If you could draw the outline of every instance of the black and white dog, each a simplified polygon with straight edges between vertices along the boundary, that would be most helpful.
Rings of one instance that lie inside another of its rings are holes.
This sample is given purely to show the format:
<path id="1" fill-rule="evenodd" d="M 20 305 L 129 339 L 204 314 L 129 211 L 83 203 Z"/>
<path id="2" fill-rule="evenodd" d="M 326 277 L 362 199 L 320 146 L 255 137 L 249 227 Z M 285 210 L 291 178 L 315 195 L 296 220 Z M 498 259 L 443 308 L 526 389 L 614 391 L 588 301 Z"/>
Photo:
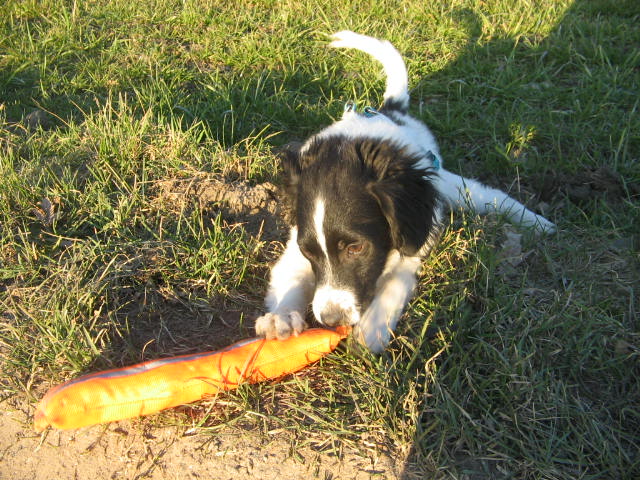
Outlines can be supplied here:
<path id="1" fill-rule="evenodd" d="M 439 150 L 433 135 L 424 124 L 408 115 L 409 100 L 407 71 L 402 57 L 390 43 L 348 31 L 343 31 L 334 35 L 333 47 L 354 48 L 365 52 L 382 63 L 387 79 L 384 102 L 378 111 L 368 108 L 359 114 L 353 105 L 347 105 L 342 119 L 311 137 L 300 148 L 284 153 L 284 169 L 288 180 L 286 195 L 292 210 L 292 224 L 286 249 L 272 270 L 266 302 L 267 313 L 256 320 L 256 332 L 263 337 L 283 339 L 297 334 L 306 328 L 305 316 L 309 303 L 316 319 L 325 326 L 352 325 L 357 338 L 375 353 L 384 349 L 415 286 L 421 261 L 439 239 L 446 208 L 466 207 L 481 213 L 496 211 L 506 215 L 509 220 L 542 232 L 553 232 L 555 225 L 502 192 L 444 170 Z"/>

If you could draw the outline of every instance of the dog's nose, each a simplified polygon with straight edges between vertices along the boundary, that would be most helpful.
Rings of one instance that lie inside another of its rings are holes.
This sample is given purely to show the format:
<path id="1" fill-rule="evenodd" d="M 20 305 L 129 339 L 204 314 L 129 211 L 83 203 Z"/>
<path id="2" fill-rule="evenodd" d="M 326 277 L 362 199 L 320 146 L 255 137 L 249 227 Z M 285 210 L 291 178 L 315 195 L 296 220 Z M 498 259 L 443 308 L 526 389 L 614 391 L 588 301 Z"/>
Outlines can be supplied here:
<path id="1" fill-rule="evenodd" d="M 344 310 L 339 307 L 335 305 L 328 305 L 321 313 L 320 317 L 321 322 L 325 325 L 331 327 L 342 325 L 349 323 L 348 320 L 348 316 Z"/>

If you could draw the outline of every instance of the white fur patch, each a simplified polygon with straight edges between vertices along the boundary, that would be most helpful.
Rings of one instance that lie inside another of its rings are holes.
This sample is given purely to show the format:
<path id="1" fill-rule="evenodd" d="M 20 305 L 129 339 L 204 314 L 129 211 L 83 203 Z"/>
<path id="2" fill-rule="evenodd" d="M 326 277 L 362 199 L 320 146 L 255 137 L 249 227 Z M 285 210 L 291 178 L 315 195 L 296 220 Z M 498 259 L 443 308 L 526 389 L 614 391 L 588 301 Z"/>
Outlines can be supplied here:
<path id="1" fill-rule="evenodd" d="M 318 196 L 315 203 L 313 216 L 314 226 L 317 241 L 321 248 L 328 261 L 328 253 L 325 234 L 324 233 L 324 229 L 325 207 L 324 200 Z"/>
<path id="2" fill-rule="evenodd" d="M 317 320 L 322 322 L 322 315 L 332 310 L 340 310 L 346 318 L 346 324 L 353 325 L 357 323 L 360 319 L 355 296 L 352 292 L 342 289 L 337 289 L 329 285 L 325 285 L 318 287 L 315 293 L 312 304 L 313 313 Z"/>
<path id="3" fill-rule="evenodd" d="M 377 283 L 377 293 L 372 303 L 363 315 L 355 333 L 357 338 L 373 352 L 381 352 L 387 345 L 405 306 L 416 285 L 416 273 L 420 266 L 420 257 L 404 257 L 394 250 L 389 256 L 383 273 Z"/>

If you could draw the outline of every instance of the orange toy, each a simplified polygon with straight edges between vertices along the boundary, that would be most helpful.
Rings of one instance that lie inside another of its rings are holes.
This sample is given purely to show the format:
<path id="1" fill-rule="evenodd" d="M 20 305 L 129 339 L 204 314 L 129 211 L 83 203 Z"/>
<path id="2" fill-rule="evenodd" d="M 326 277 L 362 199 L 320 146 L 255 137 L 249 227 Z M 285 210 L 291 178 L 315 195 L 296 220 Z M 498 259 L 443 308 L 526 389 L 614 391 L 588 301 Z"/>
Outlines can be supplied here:
<path id="1" fill-rule="evenodd" d="M 161 410 L 193 402 L 221 391 L 234 389 L 244 382 L 253 383 L 269 379 L 275 379 L 299 370 L 334 350 L 340 341 L 348 335 L 349 327 L 339 327 L 335 330 L 311 329 L 282 341 L 256 338 L 242 341 L 219 351 L 188 355 L 145 362 L 129 367 L 90 374 L 70 381 L 49 390 L 38 405 L 34 417 L 35 431 L 41 431 L 50 425 L 59 429 L 71 429 L 155 413 Z"/>

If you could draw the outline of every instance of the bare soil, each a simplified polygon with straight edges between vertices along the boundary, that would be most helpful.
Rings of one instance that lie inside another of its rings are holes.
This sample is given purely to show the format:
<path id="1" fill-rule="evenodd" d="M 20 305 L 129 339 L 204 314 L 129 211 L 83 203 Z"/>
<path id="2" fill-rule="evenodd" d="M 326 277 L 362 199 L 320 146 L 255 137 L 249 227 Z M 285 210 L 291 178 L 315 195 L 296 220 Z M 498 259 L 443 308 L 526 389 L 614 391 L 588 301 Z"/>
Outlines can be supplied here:
<path id="1" fill-rule="evenodd" d="M 286 480 L 306 478 L 341 479 L 398 478 L 393 460 L 389 456 L 370 452 L 344 451 L 340 458 L 304 448 L 293 451 L 287 438 L 276 433 L 267 436 L 256 433 L 223 429 L 215 434 L 179 427 L 157 427 L 148 419 L 117 422 L 112 424 L 85 428 L 74 431 L 47 431 L 37 435 L 31 428 L 29 414 L 32 409 L 30 405 L 13 406 L 4 401 L 0 408 L 0 480 L 137 479 L 238 479 L 249 478 Z"/>
<path id="2" fill-rule="evenodd" d="M 197 175 L 187 178 L 177 178 L 164 180 L 155 184 L 154 191 L 154 202 L 156 206 L 168 209 L 172 211 L 183 211 L 188 208 L 199 207 L 206 213 L 216 214 L 221 213 L 229 223 L 241 223 L 249 233 L 265 235 L 268 239 L 281 238 L 284 232 L 283 225 L 285 212 L 281 204 L 278 200 L 278 189 L 275 185 L 268 182 L 252 185 L 244 181 L 234 181 L 222 180 L 203 175 Z"/>

